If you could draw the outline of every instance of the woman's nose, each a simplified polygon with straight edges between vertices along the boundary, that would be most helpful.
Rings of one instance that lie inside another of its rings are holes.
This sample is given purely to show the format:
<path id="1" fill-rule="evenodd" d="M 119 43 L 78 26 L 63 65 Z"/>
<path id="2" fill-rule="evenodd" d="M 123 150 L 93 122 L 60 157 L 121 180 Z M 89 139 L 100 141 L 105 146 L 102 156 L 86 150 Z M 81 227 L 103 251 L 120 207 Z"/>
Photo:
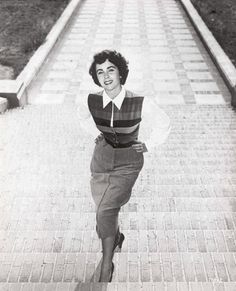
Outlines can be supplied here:
<path id="1" fill-rule="evenodd" d="M 105 72 L 104 77 L 107 78 L 109 77 L 109 72 Z"/>

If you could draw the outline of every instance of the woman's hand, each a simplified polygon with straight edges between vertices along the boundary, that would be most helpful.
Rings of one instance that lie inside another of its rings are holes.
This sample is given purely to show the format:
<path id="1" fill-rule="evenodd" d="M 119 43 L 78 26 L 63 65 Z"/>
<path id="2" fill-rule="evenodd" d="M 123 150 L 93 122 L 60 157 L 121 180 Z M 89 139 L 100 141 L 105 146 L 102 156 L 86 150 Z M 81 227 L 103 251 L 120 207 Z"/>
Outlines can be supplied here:
<path id="1" fill-rule="evenodd" d="M 95 142 L 96 144 L 103 140 L 104 138 L 103 134 L 101 133 L 96 137 Z"/>
<path id="2" fill-rule="evenodd" d="M 148 151 L 146 146 L 145 143 L 143 143 L 139 141 L 136 141 L 138 142 L 134 144 L 133 143 L 132 148 L 138 152 L 143 153 Z"/>

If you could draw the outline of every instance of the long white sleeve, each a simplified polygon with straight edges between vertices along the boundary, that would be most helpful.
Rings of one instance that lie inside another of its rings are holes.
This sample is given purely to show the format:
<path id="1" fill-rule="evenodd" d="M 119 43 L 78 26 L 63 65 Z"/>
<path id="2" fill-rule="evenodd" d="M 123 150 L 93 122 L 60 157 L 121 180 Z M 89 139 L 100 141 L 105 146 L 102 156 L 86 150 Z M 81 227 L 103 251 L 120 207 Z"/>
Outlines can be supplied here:
<path id="1" fill-rule="evenodd" d="M 149 152 L 153 150 L 154 147 L 163 144 L 167 138 L 169 134 L 171 129 L 170 120 L 167 114 L 153 101 L 149 98 L 146 97 L 144 100 L 142 114 L 142 120 L 140 126 L 140 131 L 139 140 L 145 143 L 147 148 Z"/>
<path id="2" fill-rule="evenodd" d="M 99 134 L 100 132 L 97 128 L 93 119 L 88 109 L 88 107 L 81 102 L 81 103 L 78 104 L 77 111 L 79 121 L 82 131 L 83 129 L 84 134 L 87 134 L 91 136 L 95 139 Z"/>

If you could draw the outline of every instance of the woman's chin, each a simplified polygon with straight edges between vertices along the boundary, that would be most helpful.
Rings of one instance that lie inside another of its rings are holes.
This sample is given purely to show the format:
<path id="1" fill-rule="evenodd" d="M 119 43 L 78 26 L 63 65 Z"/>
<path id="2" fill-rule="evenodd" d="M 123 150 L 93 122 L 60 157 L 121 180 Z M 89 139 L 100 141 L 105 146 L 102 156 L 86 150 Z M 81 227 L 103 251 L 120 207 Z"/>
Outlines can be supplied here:
<path id="1" fill-rule="evenodd" d="M 114 84 L 105 85 L 105 83 L 103 88 L 106 90 L 111 91 L 116 90 L 120 90 L 117 88 L 120 88 L 120 86 L 114 86 Z"/>
<path id="2" fill-rule="evenodd" d="M 108 86 L 104 86 L 104 89 L 108 91 L 110 91 L 114 90 L 114 87 L 109 85 Z"/>

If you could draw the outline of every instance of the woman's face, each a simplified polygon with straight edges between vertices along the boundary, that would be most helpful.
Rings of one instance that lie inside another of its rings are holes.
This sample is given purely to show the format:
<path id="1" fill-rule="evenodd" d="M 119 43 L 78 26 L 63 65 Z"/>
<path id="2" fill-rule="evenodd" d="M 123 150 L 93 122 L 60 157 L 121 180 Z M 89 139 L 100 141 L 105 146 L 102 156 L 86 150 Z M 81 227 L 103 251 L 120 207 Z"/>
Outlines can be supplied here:
<path id="1" fill-rule="evenodd" d="M 96 64 L 96 71 L 98 80 L 100 84 L 104 89 L 108 91 L 112 91 L 116 89 L 120 88 L 121 84 L 120 83 L 120 77 L 118 68 L 112 63 L 108 60 L 107 59 L 104 63 L 100 64 Z"/>

